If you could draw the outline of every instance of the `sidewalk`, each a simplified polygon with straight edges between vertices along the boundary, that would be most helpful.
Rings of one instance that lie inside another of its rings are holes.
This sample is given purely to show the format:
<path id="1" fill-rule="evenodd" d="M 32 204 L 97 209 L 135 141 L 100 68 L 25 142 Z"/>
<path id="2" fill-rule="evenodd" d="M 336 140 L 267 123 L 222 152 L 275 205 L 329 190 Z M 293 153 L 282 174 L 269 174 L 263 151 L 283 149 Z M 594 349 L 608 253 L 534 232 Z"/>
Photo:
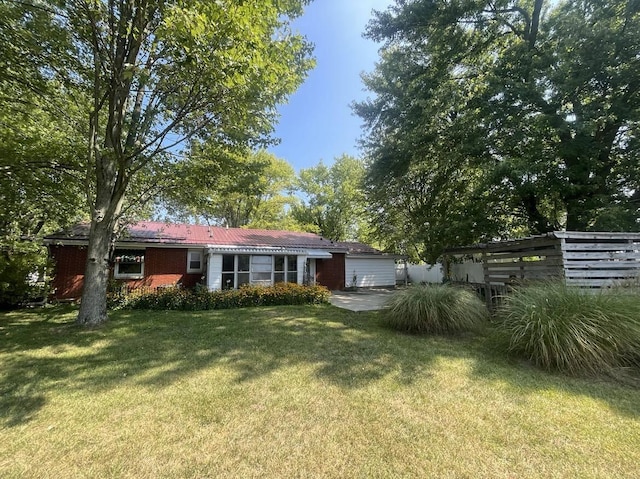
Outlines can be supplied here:
<path id="1" fill-rule="evenodd" d="M 392 289 L 364 289 L 356 291 L 332 291 L 330 299 L 331 304 L 337 307 L 355 312 L 364 311 L 373 311 L 383 309 L 384 305 L 395 291 Z"/>

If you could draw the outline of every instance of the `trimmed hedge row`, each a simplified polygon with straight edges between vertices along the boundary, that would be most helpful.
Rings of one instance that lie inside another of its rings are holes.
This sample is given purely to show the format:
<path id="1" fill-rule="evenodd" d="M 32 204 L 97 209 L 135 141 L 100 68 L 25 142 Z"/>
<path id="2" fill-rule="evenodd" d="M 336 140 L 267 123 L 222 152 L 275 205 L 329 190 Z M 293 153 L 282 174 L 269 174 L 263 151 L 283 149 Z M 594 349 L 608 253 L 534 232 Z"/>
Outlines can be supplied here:
<path id="1" fill-rule="evenodd" d="M 155 290 L 135 290 L 127 294 L 115 294 L 110 297 L 110 308 L 115 309 L 161 310 L 188 310 L 188 311 L 236 308 L 260 306 L 316 304 L 328 303 L 330 294 L 329 290 L 322 286 L 305 286 L 292 283 L 278 283 L 272 286 L 255 286 L 245 285 L 236 290 L 208 291 L 204 286 L 191 289 L 170 288 Z"/>

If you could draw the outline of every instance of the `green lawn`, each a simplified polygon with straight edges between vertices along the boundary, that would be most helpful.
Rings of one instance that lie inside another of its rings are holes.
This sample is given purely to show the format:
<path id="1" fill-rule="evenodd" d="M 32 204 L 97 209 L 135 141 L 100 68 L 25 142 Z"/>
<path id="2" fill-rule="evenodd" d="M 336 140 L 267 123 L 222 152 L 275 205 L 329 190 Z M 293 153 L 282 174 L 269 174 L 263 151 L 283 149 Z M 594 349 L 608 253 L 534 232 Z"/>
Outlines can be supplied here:
<path id="1" fill-rule="evenodd" d="M 0 313 L 0 478 L 155 477 L 336 477 L 466 477 L 470 478 L 583 477 L 637 478 L 640 474 L 640 389 L 601 379 L 578 379 L 551 375 L 493 352 L 486 337 L 452 339 L 404 335 L 379 327 L 377 313 L 352 313 L 329 306 L 280 307 L 189 313 L 116 312 L 104 329 L 83 331 L 72 325 L 74 309 Z"/>

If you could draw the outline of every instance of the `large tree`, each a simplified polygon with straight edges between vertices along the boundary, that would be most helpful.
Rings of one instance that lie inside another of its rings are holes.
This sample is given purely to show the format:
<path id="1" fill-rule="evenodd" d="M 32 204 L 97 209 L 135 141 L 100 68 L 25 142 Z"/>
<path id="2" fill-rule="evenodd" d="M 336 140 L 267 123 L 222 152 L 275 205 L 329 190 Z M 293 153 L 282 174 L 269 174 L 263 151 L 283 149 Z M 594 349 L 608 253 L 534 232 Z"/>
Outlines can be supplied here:
<path id="1" fill-rule="evenodd" d="M 295 229 L 294 222 L 289 213 L 289 208 L 298 202 L 293 194 L 295 172 L 289 163 L 263 150 L 253 151 L 248 148 L 230 149 L 217 144 L 195 142 L 190 146 L 187 160 L 177 165 L 175 176 L 180 179 L 165 191 L 158 210 L 168 212 L 170 218 L 177 218 L 183 221 L 191 221 L 235 227 L 263 228 L 268 229 Z"/>
<path id="2" fill-rule="evenodd" d="M 305 0 L 265 0 L 258 2 L 230 0 L 56 0 L 47 2 L 33 0 L 25 2 L 3 1 L 3 7 L 15 5 L 14 11 L 22 12 L 21 22 L 25 23 L 35 16 L 41 19 L 43 38 L 38 44 L 16 36 L 23 58 L 32 58 L 41 78 L 57 81 L 62 89 L 72 92 L 79 104 L 87 104 L 85 135 L 86 141 L 85 168 L 91 207 L 91 224 L 82 301 L 77 323 L 95 325 L 106 321 L 106 292 L 110 252 L 130 187 L 143 172 L 161 174 L 155 163 L 159 159 L 170 162 L 180 160 L 178 146 L 196 135 L 230 145 L 266 141 L 276 114 L 275 105 L 297 88 L 311 64 L 309 57 L 310 47 L 301 37 L 289 32 L 289 20 L 300 14 Z M 19 71 L 23 65 L 18 61 L 13 69 Z"/>
<path id="3" fill-rule="evenodd" d="M 368 26 L 367 37 L 385 42 L 377 69 L 363 79 L 375 97 L 354 107 L 368 127 L 364 143 L 372 164 L 368 173 L 371 210 L 377 215 L 381 237 L 390 238 L 388 231 L 412 231 L 403 237 L 420 257 L 433 260 L 444 247 L 524 233 L 541 233 L 555 229 L 638 228 L 638 156 L 640 16 L 640 3 L 635 0 L 568 0 L 557 2 L 541 0 L 448 1 L 440 0 L 406 0 L 376 14 Z"/>
<path id="4" fill-rule="evenodd" d="M 363 240 L 367 230 L 367 224 L 364 213 L 364 201 L 363 182 L 365 170 L 363 161 L 348 155 L 342 155 L 335 159 L 331 166 L 325 165 L 322 161 L 316 166 L 301 170 L 299 174 L 297 189 L 302 193 L 301 204 L 294 206 L 292 213 L 294 218 L 307 229 L 330 239 L 339 241 L 350 240 Z"/>

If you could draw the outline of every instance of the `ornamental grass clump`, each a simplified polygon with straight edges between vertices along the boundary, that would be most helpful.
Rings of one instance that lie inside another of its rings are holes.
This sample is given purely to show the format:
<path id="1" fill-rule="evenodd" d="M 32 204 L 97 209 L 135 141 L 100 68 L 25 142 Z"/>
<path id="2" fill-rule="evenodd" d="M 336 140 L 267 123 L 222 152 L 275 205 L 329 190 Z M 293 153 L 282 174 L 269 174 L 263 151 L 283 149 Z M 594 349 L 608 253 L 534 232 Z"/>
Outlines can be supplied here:
<path id="1" fill-rule="evenodd" d="M 544 283 L 517 289 L 507 297 L 499 312 L 497 329 L 509 343 L 509 351 L 521 356 L 547 370 L 554 370 L 576 375 L 607 373 L 624 366 L 640 365 L 640 297 L 637 293 L 620 290 L 597 292 L 566 286 L 562 283 Z"/>
<path id="2" fill-rule="evenodd" d="M 397 293 L 390 299 L 384 312 L 383 321 L 389 326 L 398 330 L 414 333 L 452 334 L 478 329 L 486 320 L 488 315 L 485 305 L 474 293 L 466 289 L 445 285 L 421 285 L 408 288 Z"/>

